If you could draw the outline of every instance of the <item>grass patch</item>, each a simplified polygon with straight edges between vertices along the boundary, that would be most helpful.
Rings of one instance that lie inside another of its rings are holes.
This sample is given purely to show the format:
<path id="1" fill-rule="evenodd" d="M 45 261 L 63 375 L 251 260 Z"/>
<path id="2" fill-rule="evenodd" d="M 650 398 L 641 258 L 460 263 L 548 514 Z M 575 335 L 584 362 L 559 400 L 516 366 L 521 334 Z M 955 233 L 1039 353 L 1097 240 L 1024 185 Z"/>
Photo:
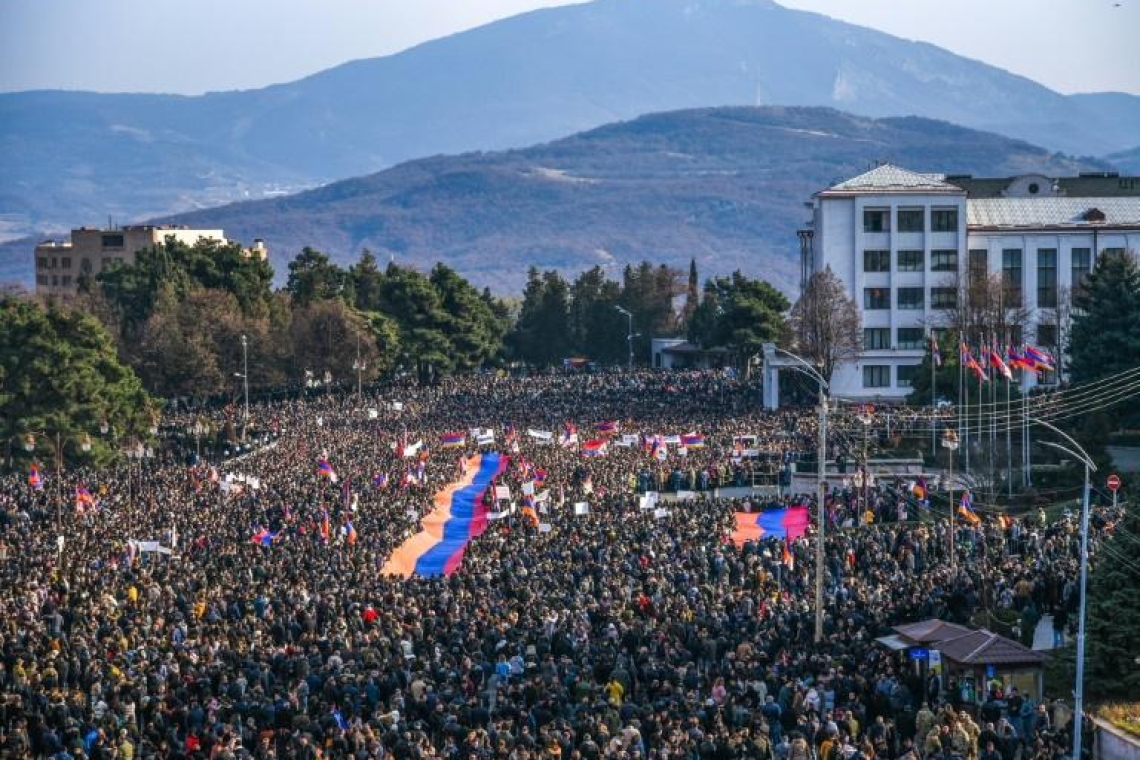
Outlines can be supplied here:
<path id="1" fill-rule="evenodd" d="M 1110 723 L 1114 726 L 1134 736 L 1140 737 L 1140 701 L 1130 703 L 1111 703 L 1099 706 L 1095 712 L 1096 716 Z"/>

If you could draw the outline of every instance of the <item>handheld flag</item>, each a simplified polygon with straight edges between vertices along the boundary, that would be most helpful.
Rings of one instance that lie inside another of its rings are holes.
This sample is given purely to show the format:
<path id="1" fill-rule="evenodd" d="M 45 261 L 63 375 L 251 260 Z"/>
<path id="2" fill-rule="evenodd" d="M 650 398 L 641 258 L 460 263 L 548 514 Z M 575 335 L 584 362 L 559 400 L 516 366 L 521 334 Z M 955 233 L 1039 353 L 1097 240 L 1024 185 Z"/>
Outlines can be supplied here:
<path id="1" fill-rule="evenodd" d="M 618 433 L 620 428 L 619 422 L 614 420 L 610 420 L 597 423 L 596 428 L 597 432 L 603 435 L 614 435 Z"/>
<path id="2" fill-rule="evenodd" d="M 43 481 L 37 464 L 34 463 L 30 465 L 28 480 L 30 487 L 34 490 L 39 491 L 43 491 Z"/>
<path id="3" fill-rule="evenodd" d="M 705 436 L 695 433 L 692 433 L 680 436 L 681 445 L 688 448 L 701 448 L 705 446 L 706 441 Z"/>
<path id="4" fill-rule="evenodd" d="M 441 448 L 456 448 L 463 447 L 466 442 L 466 436 L 460 432 L 449 432 L 441 435 L 440 440 Z"/>
<path id="5" fill-rule="evenodd" d="M 927 499 L 927 485 L 924 477 L 921 475 L 911 488 L 911 492 L 918 501 L 923 502 Z"/>
<path id="6" fill-rule="evenodd" d="M 77 485 L 75 491 L 75 501 L 76 509 L 80 511 L 87 507 L 95 507 L 95 498 L 84 485 Z"/>
<path id="7" fill-rule="evenodd" d="M 965 491 L 962 495 L 958 509 L 958 515 L 964 519 L 968 523 L 973 526 L 978 526 L 981 522 L 981 518 L 973 511 L 972 500 L 969 491 Z"/>
<path id="8" fill-rule="evenodd" d="M 338 480 L 338 476 L 326 457 L 322 456 L 318 462 L 318 475 L 329 479 L 332 483 L 336 483 Z"/>
<path id="9" fill-rule="evenodd" d="M 597 456 L 604 455 L 607 450 L 607 442 L 603 439 L 595 439 L 597 440 L 588 441 L 582 444 L 581 453 L 584 456 Z"/>

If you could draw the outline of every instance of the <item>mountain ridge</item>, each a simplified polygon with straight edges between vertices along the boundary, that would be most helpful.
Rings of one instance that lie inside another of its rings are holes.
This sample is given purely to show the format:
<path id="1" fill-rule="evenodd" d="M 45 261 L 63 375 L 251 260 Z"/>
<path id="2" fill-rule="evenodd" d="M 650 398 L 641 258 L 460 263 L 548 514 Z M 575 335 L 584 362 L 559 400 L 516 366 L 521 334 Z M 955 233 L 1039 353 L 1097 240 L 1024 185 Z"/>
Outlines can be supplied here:
<path id="1" fill-rule="evenodd" d="M 997 176 L 1039 172 L 1056 177 L 1107 168 L 1102 162 L 1073 159 L 1020 141 L 919 117 L 867 118 L 824 108 L 725 107 L 650 114 L 526 148 L 416 159 L 379 172 L 280 198 L 239 203 L 153 220 L 204 228 L 222 228 L 232 238 L 248 243 L 255 237 L 267 241 L 278 284 L 284 281 L 288 263 L 306 244 L 319 249 L 344 266 L 356 260 L 362 248 L 425 270 L 441 260 L 477 284 L 501 293 L 519 293 L 528 267 L 556 268 L 569 275 L 598 264 L 616 278 L 624 265 L 645 259 L 682 267 L 695 257 L 704 277 L 740 269 L 792 292 L 798 275 L 796 230 L 808 219 L 802 204 L 815 192 L 885 159 L 916 171 Z M 32 256 L 27 244 L 20 250 L 9 244 L 9 264 L 24 264 L 17 274 L 26 281 Z"/>
<path id="2" fill-rule="evenodd" d="M 1140 108 L 1140 97 L 1117 94 L 1063 96 L 1028 79 L 938 48 L 773 3 L 718 0 L 601 0 L 591 3 L 536 10 L 420 44 L 392 55 L 348 62 L 294 81 L 256 89 L 209 93 L 201 96 L 77 93 L 46 91 L 0 95 L 0 212 L 17 229 L 64 229 L 107 219 L 139 219 L 186 209 L 304 189 L 385 168 L 416 157 L 523 146 L 649 112 L 726 105 L 823 105 L 871 116 L 922 115 L 1026 139 L 1069 153 L 1103 154 L 1136 146 L 1123 115 Z"/>

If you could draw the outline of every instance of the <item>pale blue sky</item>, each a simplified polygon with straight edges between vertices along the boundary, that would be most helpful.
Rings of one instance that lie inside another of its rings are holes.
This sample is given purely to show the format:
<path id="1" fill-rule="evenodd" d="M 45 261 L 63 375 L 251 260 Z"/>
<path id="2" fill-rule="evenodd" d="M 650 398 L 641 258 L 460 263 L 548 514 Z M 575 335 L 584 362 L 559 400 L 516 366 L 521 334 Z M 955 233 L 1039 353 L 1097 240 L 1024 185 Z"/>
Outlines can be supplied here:
<path id="1" fill-rule="evenodd" d="M 0 0 L 0 91 L 50 88 L 195 94 L 206 91 L 251 88 L 290 81 L 349 60 L 393 53 L 415 44 L 530 9 L 566 4 L 568 0 Z M 1140 26 L 1140 0 L 781 0 L 787 6 L 817 11 L 907 38 L 927 41 L 1031 78 L 1062 92 L 1123 91 L 1140 95 L 1140 48 L 1134 37 Z"/>

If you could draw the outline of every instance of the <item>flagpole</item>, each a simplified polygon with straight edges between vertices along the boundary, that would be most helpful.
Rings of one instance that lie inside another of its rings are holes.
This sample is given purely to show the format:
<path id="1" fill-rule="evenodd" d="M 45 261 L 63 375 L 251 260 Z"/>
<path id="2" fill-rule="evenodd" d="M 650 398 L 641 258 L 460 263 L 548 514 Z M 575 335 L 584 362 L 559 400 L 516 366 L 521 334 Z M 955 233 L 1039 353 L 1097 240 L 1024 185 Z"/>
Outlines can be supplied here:
<path id="1" fill-rule="evenodd" d="M 963 470 L 968 472 L 970 463 L 969 458 L 969 420 L 968 399 L 967 395 L 968 389 L 965 385 L 965 367 L 963 353 L 965 344 L 961 342 L 959 350 L 959 376 L 958 393 L 959 403 L 958 412 L 959 426 L 964 449 L 964 461 Z"/>
<path id="2" fill-rule="evenodd" d="M 934 352 L 935 348 L 935 339 L 932 332 L 930 337 L 931 345 L 930 361 L 931 367 L 931 446 L 932 456 L 936 455 L 937 448 L 936 443 L 936 432 L 934 423 L 937 416 L 937 400 L 935 388 L 936 378 L 935 356 Z"/>
<path id="3" fill-rule="evenodd" d="M 1012 375 L 1012 370 L 1007 377 L 1006 390 L 1006 436 L 1007 460 L 1006 464 L 1007 488 L 1008 499 L 1012 500 L 1013 491 L 1012 484 L 1013 480 L 1012 475 L 1012 440 L 1011 436 L 1012 420 L 1011 395 Z"/>

